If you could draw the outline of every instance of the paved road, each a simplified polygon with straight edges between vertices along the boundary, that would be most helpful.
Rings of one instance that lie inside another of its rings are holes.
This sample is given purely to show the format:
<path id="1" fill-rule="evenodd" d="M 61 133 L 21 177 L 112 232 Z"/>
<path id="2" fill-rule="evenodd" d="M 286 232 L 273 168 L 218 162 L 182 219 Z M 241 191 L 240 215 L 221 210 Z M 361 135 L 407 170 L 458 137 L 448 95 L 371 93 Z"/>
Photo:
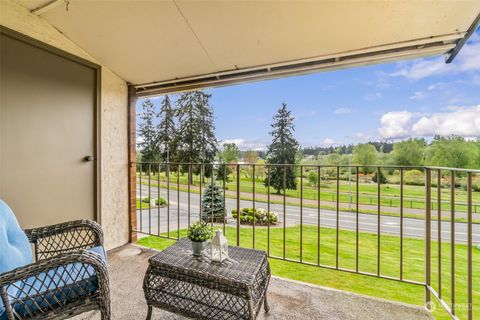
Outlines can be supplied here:
<path id="1" fill-rule="evenodd" d="M 180 191 L 178 195 L 177 190 L 170 190 L 170 206 L 163 208 L 157 208 L 145 209 L 137 211 L 138 228 L 145 232 L 158 234 L 158 224 L 160 221 L 160 232 L 177 230 L 178 221 L 181 229 L 188 226 L 188 193 Z M 404 237 L 424 238 L 424 221 L 418 219 L 404 218 Z M 400 235 L 400 217 L 381 216 L 380 230 L 382 234 Z M 359 213 L 359 230 L 377 233 L 377 215 Z M 355 230 L 356 213 L 340 211 L 339 228 L 346 230 Z M 336 228 L 336 211 L 322 209 L 320 216 L 320 226 Z M 300 207 L 294 206 L 286 206 L 286 226 L 300 224 Z M 318 210 L 314 208 L 303 208 L 303 225 L 318 225 Z M 199 194 L 190 193 L 190 218 L 192 222 L 199 219 Z M 457 243 L 466 243 L 467 237 L 467 224 L 455 222 L 455 235 Z M 450 241 L 450 222 L 441 222 L 442 240 Z M 282 225 L 284 220 L 283 205 L 275 204 L 270 204 L 270 210 L 278 213 Z M 473 244 L 480 244 L 480 224 L 473 224 Z M 236 199 L 226 199 L 227 213 L 236 208 Z M 432 224 L 432 239 L 437 240 L 437 223 L 435 220 Z M 252 207 L 252 201 L 240 200 L 240 207 Z M 151 197 L 158 198 L 158 193 L 156 187 L 151 189 Z M 255 207 L 267 209 L 267 203 L 257 202 Z M 167 198 L 167 189 L 160 189 L 160 196 Z M 142 187 L 142 197 L 149 196 L 147 188 Z M 230 219 L 229 224 L 235 226 L 237 221 Z M 141 196 L 137 186 L 137 197 Z"/>

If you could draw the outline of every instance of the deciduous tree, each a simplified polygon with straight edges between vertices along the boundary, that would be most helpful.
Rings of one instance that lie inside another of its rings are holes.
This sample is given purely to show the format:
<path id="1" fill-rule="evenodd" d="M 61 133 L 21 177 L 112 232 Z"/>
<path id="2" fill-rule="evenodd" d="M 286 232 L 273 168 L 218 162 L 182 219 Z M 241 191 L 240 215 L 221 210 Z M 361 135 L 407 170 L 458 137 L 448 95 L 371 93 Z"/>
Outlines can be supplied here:
<path id="1" fill-rule="evenodd" d="M 476 151 L 474 147 L 467 142 L 464 138 L 457 136 L 442 137 L 436 136 L 429 147 L 427 149 L 427 154 L 426 159 L 427 165 L 457 168 L 470 168 L 475 166 L 475 162 Z"/>
<path id="2" fill-rule="evenodd" d="M 239 149 L 235 143 L 224 143 L 222 152 L 220 152 L 220 160 L 224 163 L 237 163 L 240 154 L 240 150 Z"/>
<path id="3" fill-rule="evenodd" d="M 424 164 L 425 151 L 426 143 L 424 139 L 409 139 L 404 141 L 398 142 L 393 145 L 393 157 L 395 165 L 406 166 L 420 166 Z"/>
<path id="4" fill-rule="evenodd" d="M 375 165 L 377 160 L 377 152 L 375 148 L 372 144 L 359 144 L 353 148 L 353 161 L 355 165 L 365 166 L 370 165 Z M 367 167 L 363 167 L 363 173 L 369 173 L 373 171 L 373 168 Z"/>

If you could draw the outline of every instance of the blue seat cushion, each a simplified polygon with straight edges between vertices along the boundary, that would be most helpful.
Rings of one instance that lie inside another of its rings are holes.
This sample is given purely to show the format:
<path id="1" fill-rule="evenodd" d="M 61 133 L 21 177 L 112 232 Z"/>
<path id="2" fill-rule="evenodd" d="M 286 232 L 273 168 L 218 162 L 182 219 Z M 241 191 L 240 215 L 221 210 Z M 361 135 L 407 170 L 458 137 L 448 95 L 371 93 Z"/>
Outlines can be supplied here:
<path id="1" fill-rule="evenodd" d="M 0 274 L 4 273 L 29 264 L 33 262 L 31 247 L 28 238 L 20 226 L 12 210 L 4 201 L 0 199 Z M 0 298 L 0 317 L 4 312 L 4 306 L 2 301 Z M 8 289 L 8 294 L 16 294 L 17 290 L 13 287 Z"/>
<path id="2" fill-rule="evenodd" d="M 95 293 L 98 288 L 98 278 L 93 267 L 87 264 L 79 263 L 71 263 L 63 266 L 60 266 L 18 282 L 8 288 L 9 297 L 11 301 L 15 300 L 12 306 L 16 313 L 23 317 L 32 315 L 43 310 L 47 311 L 55 309 L 67 303 Z M 100 255 L 106 263 L 107 259 L 103 246 L 97 246 L 88 250 Z M 0 320 L 7 319 L 6 312 L 0 315 Z"/>
<path id="3" fill-rule="evenodd" d="M 7 272 L 19 267 L 32 263 L 33 261 L 31 246 L 25 233 L 19 224 L 12 210 L 4 201 L 0 199 L 0 248 L 1 246 L 0 255 L 0 274 Z"/>

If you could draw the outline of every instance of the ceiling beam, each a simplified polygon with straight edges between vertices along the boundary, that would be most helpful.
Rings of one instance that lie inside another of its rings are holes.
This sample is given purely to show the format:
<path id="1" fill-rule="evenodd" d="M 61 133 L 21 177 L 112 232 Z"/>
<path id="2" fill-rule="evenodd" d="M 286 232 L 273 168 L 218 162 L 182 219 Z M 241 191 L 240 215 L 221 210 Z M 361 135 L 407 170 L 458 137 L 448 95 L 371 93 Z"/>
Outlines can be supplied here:
<path id="1" fill-rule="evenodd" d="M 53 0 L 39 7 L 32 10 L 31 9 L 31 13 L 38 16 L 43 14 L 52 9 L 64 3 L 68 6 L 68 0 Z"/>
<path id="2" fill-rule="evenodd" d="M 458 41 L 455 47 L 447 54 L 445 63 L 451 63 L 463 47 L 471 36 L 475 33 L 476 29 L 480 26 L 480 14 L 479 14 L 469 29 L 464 37 L 459 40 Z"/>
<path id="3" fill-rule="evenodd" d="M 386 49 L 370 52 L 351 52 L 348 54 L 324 57 L 305 61 L 294 61 L 288 64 L 272 65 L 248 69 L 233 70 L 225 72 L 173 80 L 149 84 L 139 85 L 135 85 L 136 91 L 138 96 L 152 96 L 183 91 L 193 90 L 201 88 L 222 86 L 245 82 L 249 82 L 276 78 L 318 72 L 336 70 L 355 66 L 359 66 L 398 60 L 403 59 L 443 54 L 449 51 L 455 47 L 455 38 L 448 41 L 443 40 L 427 44 L 419 44 L 398 48 Z"/>

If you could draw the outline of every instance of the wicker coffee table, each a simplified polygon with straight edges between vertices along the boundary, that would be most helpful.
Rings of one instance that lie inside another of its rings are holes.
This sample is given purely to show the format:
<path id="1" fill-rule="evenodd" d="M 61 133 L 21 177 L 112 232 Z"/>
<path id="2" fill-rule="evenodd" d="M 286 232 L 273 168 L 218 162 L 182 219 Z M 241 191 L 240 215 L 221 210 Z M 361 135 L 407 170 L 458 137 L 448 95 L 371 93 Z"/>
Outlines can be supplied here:
<path id="1" fill-rule="evenodd" d="M 229 254 L 231 261 L 221 263 L 210 263 L 207 258 L 197 258 L 192 256 L 190 239 L 181 239 L 175 244 L 149 259 L 149 264 L 144 281 L 144 291 L 148 307 L 147 319 L 151 319 L 152 307 L 158 307 L 179 314 L 197 319 L 255 319 L 259 312 L 263 302 L 266 313 L 269 309 L 266 294 L 270 278 L 270 269 L 266 253 L 262 251 L 229 246 Z"/>

